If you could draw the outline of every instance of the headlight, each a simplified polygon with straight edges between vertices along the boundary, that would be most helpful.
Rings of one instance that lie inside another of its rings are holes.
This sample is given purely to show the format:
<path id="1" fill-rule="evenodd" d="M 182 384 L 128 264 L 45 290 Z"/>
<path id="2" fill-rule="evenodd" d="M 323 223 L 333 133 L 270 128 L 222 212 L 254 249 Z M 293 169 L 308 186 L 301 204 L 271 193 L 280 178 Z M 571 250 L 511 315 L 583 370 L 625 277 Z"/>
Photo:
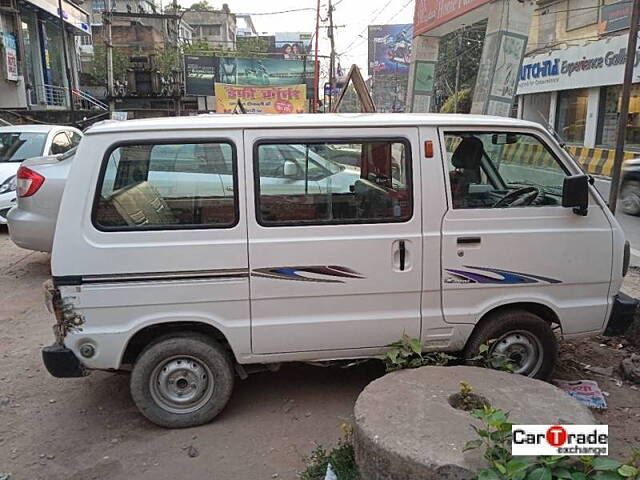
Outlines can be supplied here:
<path id="1" fill-rule="evenodd" d="M 17 179 L 16 175 L 12 175 L 14 176 L 10 177 L 3 182 L 0 186 L 0 194 L 2 194 L 16 190 L 17 180 Z"/>

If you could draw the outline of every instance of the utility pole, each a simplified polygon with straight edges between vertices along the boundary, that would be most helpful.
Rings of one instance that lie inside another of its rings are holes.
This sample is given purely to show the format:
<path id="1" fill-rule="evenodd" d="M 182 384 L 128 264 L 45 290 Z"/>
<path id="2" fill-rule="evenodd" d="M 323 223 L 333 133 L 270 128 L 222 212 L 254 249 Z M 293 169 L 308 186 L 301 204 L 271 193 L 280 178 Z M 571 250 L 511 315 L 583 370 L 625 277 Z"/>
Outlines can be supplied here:
<path id="1" fill-rule="evenodd" d="M 63 55 L 68 89 L 69 105 L 71 116 L 71 123 L 75 125 L 75 111 L 72 78 L 71 71 L 69 65 L 66 33 L 64 23 L 62 4 L 62 0 L 58 0 L 58 8 L 60 31 L 62 39 Z"/>
<path id="2" fill-rule="evenodd" d="M 110 112 L 115 111 L 114 98 L 114 78 L 113 69 L 112 36 L 112 20 L 111 11 L 110 8 L 102 13 L 103 22 L 106 30 L 106 41 L 105 39 L 107 82 L 107 87 L 109 102 Z M 107 0 L 110 6 L 111 2 Z"/>
<path id="3" fill-rule="evenodd" d="M 332 109 L 332 97 L 336 86 L 335 69 L 335 60 L 336 54 L 335 47 L 334 28 L 332 12 L 333 12 L 333 8 L 331 0 L 328 0 L 328 7 L 329 31 L 328 29 L 331 48 L 330 58 L 329 77 L 330 88 L 329 103 L 329 113 Z"/>
<path id="4" fill-rule="evenodd" d="M 315 50 L 314 73 L 314 82 L 313 103 L 312 112 L 317 113 L 318 109 L 319 87 L 319 62 L 318 58 L 319 40 L 320 14 L 320 0 L 317 0 L 317 17 L 316 21 L 315 42 Z"/>
<path id="5" fill-rule="evenodd" d="M 633 73 L 635 62 L 637 46 L 638 27 L 638 23 L 640 19 L 640 0 L 633 0 L 633 7 L 629 31 L 624 78 L 619 119 L 618 124 L 616 146 L 613 169 L 609 199 L 609 208 L 615 215 L 620 184 L 621 171 L 624 153 L 629 108 L 630 94 L 633 78 Z"/>

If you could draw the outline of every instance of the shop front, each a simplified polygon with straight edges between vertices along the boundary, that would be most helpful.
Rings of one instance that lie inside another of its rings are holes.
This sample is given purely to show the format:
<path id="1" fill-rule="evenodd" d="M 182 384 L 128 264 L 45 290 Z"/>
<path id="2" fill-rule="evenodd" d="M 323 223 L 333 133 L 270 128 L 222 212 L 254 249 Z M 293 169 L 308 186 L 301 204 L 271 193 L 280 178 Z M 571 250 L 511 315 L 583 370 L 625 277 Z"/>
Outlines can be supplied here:
<path id="1" fill-rule="evenodd" d="M 63 0 L 60 14 L 58 0 L 29 0 L 17 2 L 18 13 L 10 30 L 2 33 L 15 39 L 17 63 L 14 84 L 7 80 L 3 88 L 7 90 L 11 87 L 17 90 L 22 89 L 22 95 L 8 97 L 0 94 L 0 108 L 36 109 L 69 109 L 69 81 L 72 88 L 78 88 L 79 62 L 75 37 L 90 35 L 89 14 L 69 1 Z M 66 64 L 69 69 L 69 77 L 66 71 Z M 63 19 L 61 27 L 60 15 Z"/>
<path id="2" fill-rule="evenodd" d="M 628 35 L 623 35 L 605 38 L 588 44 L 526 57 L 521 70 L 518 91 L 518 114 L 520 118 L 535 121 L 554 131 L 591 173 L 607 175 L 611 172 L 621 100 L 621 86 L 623 78 Z M 640 54 L 636 53 L 636 66 L 626 130 L 626 147 L 625 158 L 640 155 Z"/>

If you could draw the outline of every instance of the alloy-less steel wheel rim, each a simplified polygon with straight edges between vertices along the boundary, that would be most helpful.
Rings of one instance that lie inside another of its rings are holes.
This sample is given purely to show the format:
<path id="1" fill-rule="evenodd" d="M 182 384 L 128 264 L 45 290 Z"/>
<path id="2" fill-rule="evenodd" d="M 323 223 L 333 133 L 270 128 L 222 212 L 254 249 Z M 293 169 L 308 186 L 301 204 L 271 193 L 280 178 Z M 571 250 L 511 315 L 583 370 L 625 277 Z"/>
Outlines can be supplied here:
<path id="1" fill-rule="evenodd" d="M 214 379 L 211 371 L 205 363 L 195 357 L 186 355 L 179 355 L 170 357 L 157 365 L 154 369 L 149 380 L 150 393 L 155 403 L 163 409 L 171 413 L 184 414 L 195 412 L 210 400 L 214 391 Z"/>
<path id="2" fill-rule="evenodd" d="M 621 197 L 621 202 L 625 210 L 635 212 L 640 211 L 640 196 L 637 191 L 631 187 L 626 186 L 622 188 Z"/>
<path id="3" fill-rule="evenodd" d="M 542 345 L 540 341 L 536 336 L 529 332 L 524 330 L 508 331 L 496 340 L 490 352 L 502 355 L 512 364 L 514 373 L 532 377 L 540 370 L 544 359 L 544 354 Z"/>

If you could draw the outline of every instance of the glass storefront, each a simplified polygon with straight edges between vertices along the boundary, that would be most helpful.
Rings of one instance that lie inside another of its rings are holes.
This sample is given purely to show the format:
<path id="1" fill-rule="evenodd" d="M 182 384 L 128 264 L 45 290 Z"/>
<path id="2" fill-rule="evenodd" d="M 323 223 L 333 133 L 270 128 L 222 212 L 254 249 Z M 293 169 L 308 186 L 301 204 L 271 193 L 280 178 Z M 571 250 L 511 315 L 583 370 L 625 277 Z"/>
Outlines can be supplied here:
<path id="1" fill-rule="evenodd" d="M 617 127 L 620 109 L 622 88 L 621 86 L 602 87 L 601 96 L 601 114 L 599 119 L 598 132 L 598 142 L 601 146 L 615 148 Z M 626 148 L 640 148 L 640 85 L 632 85 L 626 129 Z"/>
<path id="2" fill-rule="evenodd" d="M 588 89 L 575 89 L 577 90 L 560 91 L 558 97 L 556 131 L 564 142 L 582 144 L 585 138 L 585 129 L 587 116 L 588 98 Z"/>

